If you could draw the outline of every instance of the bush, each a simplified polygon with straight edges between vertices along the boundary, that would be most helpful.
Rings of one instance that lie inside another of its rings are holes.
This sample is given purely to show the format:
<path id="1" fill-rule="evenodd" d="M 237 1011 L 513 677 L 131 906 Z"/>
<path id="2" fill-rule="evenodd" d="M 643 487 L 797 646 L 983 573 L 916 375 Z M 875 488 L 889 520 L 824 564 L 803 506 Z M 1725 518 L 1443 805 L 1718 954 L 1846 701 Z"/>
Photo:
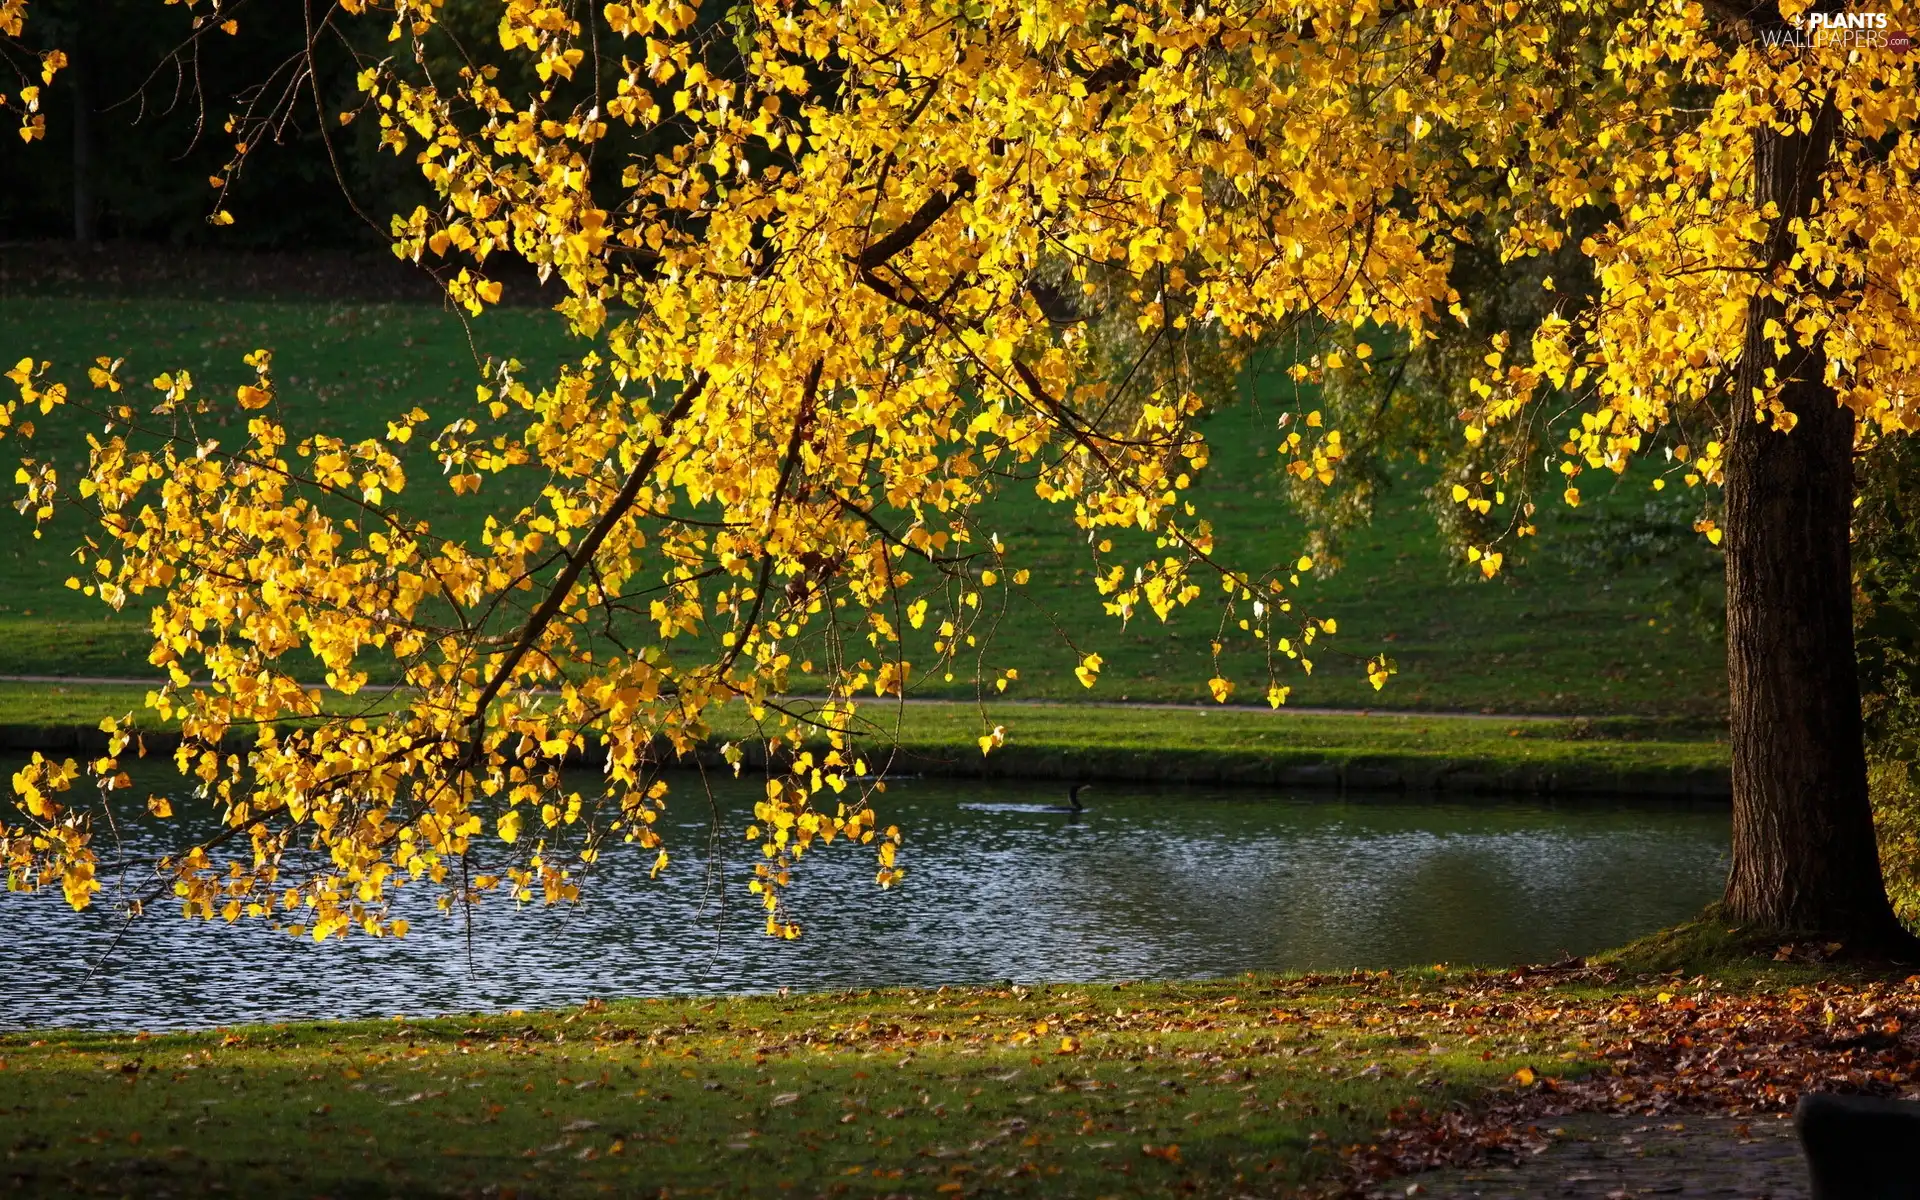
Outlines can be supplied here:
<path id="1" fill-rule="evenodd" d="M 1884 874 L 1897 913 L 1909 924 L 1920 928 L 1920 780 L 1915 779 L 1914 764 L 1920 760 L 1920 450 L 1900 438 L 1874 442 L 1859 459 L 1859 494 L 1853 526 L 1856 643 L 1870 766 L 1869 779 Z"/>
<path id="2" fill-rule="evenodd" d="M 1916 786 L 1911 764 L 1899 761 L 1877 761 L 1869 767 L 1869 782 L 1882 866 L 1889 895 L 1898 916 L 1910 926 L 1920 928 L 1920 787 Z"/>

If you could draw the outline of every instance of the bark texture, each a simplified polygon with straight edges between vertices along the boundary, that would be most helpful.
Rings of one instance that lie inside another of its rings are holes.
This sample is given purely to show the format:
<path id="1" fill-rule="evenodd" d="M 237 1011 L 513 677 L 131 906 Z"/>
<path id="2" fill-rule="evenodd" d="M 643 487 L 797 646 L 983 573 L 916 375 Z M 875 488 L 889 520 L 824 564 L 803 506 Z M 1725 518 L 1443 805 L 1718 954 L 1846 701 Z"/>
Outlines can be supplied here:
<path id="1" fill-rule="evenodd" d="M 68 40 L 71 47 L 68 67 L 65 72 L 73 101 L 73 107 L 70 119 L 72 144 L 71 158 L 73 239 L 81 247 L 91 247 L 96 241 L 96 201 L 93 188 L 94 156 L 93 133 L 93 104 L 86 51 L 81 42 L 81 31 L 76 27 Z"/>
<path id="2" fill-rule="evenodd" d="M 1853 631 L 1849 535 L 1853 493 L 1854 417 L 1824 381 L 1824 356 L 1795 346 L 1781 357 L 1764 331 L 1770 320 L 1783 322 L 1781 301 L 1761 296 L 1750 305 L 1742 364 L 1737 377 L 1726 461 L 1726 548 L 1733 796 L 1733 853 L 1725 900 L 1727 915 L 1742 924 L 1793 934 L 1829 936 L 1857 944 L 1906 944 L 1885 894 L 1869 803 Z M 1792 257 L 1789 219 L 1810 212 L 1831 147 L 1834 114 L 1828 108 L 1807 132 L 1759 134 L 1755 146 L 1756 198 L 1780 208 L 1767 245 L 1768 261 L 1778 268 Z M 1786 383 L 1780 399 L 1798 421 L 1788 433 L 1755 419 L 1751 397 L 1770 367 Z"/>

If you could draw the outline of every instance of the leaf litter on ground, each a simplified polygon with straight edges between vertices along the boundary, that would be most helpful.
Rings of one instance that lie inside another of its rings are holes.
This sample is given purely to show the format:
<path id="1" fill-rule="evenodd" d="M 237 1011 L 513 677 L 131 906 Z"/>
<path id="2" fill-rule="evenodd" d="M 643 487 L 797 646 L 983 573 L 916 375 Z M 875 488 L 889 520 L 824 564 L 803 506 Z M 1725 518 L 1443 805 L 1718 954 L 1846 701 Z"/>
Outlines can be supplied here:
<path id="1" fill-rule="evenodd" d="M 683 1193 L 746 1177 L 791 1183 L 800 1194 L 1159 1195 L 1178 1187 L 1203 1195 L 1368 1194 L 1396 1174 L 1543 1149 L 1555 1119 L 1573 1112 L 1779 1114 L 1810 1088 L 1900 1094 L 1914 1088 L 1917 982 L 1805 973 L 1739 983 L 1709 976 L 1639 975 L 1573 961 L 1546 968 L 1254 976 L 1198 983 L 869 991 L 807 996 L 618 1002 L 553 1013 L 423 1021 L 298 1025 L 147 1037 L 70 1032 L 0 1035 L 0 1069 L 11 1109 L 0 1183 L 22 1190 L 109 1186 L 138 1196 L 198 1183 L 340 1191 L 374 1183 L 435 1194 L 589 1194 L 611 1186 Z"/>

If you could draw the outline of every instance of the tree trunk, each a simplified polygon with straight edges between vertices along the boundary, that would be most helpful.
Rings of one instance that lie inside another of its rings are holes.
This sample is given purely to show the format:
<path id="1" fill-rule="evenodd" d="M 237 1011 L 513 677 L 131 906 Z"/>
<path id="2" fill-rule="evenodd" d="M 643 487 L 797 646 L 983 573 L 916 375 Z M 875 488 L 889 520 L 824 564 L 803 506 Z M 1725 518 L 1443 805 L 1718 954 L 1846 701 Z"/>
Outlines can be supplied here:
<path id="1" fill-rule="evenodd" d="M 80 247 L 90 247 L 96 239 L 95 221 L 96 203 L 93 191 L 93 144 L 91 90 L 88 85 L 87 62 L 76 31 L 72 56 L 67 71 L 73 102 L 71 122 L 72 150 L 71 158 L 73 238 Z"/>
<path id="2" fill-rule="evenodd" d="M 1741 367 L 1737 374 L 1725 471 L 1725 527 L 1733 794 L 1733 859 L 1725 895 L 1726 914 L 1737 923 L 1792 935 L 1820 935 L 1862 945 L 1909 947 L 1886 897 L 1869 803 L 1853 633 L 1849 532 L 1853 493 L 1854 417 L 1824 380 L 1825 358 L 1818 350 L 1793 347 L 1781 358 L 1764 332 L 1769 320 L 1784 323 L 1782 302 L 1763 296 L 1750 304 Z M 1810 213 L 1831 148 L 1834 115 L 1827 106 L 1808 132 L 1761 132 L 1755 139 L 1756 201 L 1779 205 L 1766 247 L 1768 262 L 1778 267 L 1792 256 L 1789 220 Z M 1751 397 L 1770 367 L 1785 383 L 1779 398 L 1797 420 L 1788 433 L 1755 419 Z"/>

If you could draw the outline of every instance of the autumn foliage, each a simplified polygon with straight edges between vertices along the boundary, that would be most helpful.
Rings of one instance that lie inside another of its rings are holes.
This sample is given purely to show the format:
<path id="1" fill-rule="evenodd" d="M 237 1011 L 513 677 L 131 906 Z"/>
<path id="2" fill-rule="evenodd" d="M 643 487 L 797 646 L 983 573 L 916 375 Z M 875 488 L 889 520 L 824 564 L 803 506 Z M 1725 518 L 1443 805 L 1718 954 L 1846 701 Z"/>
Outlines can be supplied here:
<path id="1" fill-rule="evenodd" d="M 881 885 L 900 878 L 896 843 L 868 803 L 858 703 L 956 661 L 994 683 L 985 618 L 1025 578 L 1020 549 L 973 519 L 996 488 L 1031 487 L 1086 533 L 1115 619 L 1163 618 L 1207 596 L 1268 650 L 1268 679 L 1212 681 L 1219 701 L 1247 682 L 1280 704 L 1284 675 L 1332 625 L 1290 598 L 1310 559 L 1225 563 L 1187 493 L 1210 454 L 1196 422 L 1255 351 L 1340 328 L 1370 331 L 1356 347 L 1297 356 L 1296 382 L 1374 371 L 1374 343 L 1411 344 L 1473 318 L 1453 277 L 1457 247 L 1491 237 L 1510 261 L 1575 247 L 1590 270 L 1527 337 L 1489 329 L 1483 370 L 1458 399 L 1459 432 L 1485 466 L 1453 494 L 1488 530 L 1467 555 L 1490 578 L 1541 502 L 1579 503 L 1583 477 L 1652 456 L 1656 487 L 1721 484 L 1729 421 L 1794 427 L 1775 377 L 1734 395 L 1753 305 L 1776 304 L 1765 338 L 1818 349 L 1823 379 L 1875 439 L 1920 423 L 1913 66 L 1898 54 L 1837 40 L 1779 45 L 1707 5 L 1572 4 L 756 2 L 711 21 L 684 4 L 499 3 L 499 46 L 521 69 L 428 70 L 437 2 L 346 0 L 333 20 L 391 23 L 393 57 L 363 64 L 360 105 L 328 120 L 377 122 L 383 144 L 417 165 L 439 200 L 392 219 L 394 251 L 438 272 L 452 301 L 477 314 L 502 296 L 489 264 L 511 254 L 562 285 L 581 356 L 549 380 L 500 363 L 455 412 L 395 412 L 384 435 L 356 441 L 291 433 L 266 350 L 236 397 L 204 395 L 186 372 L 124 379 L 116 365 L 18 363 L 0 427 L 27 437 L 34 419 L 103 425 L 84 464 L 25 459 L 21 509 L 39 521 L 74 503 L 96 517 L 74 585 L 108 605 L 151 604 L 157 709 L 186 733 L 176 762 L 220 811 L 227 833 L 161 864 L 161 880 L 192 916 L 267 916 L 315 936 L 390 931 L 385 901 L 403 883 L 552 900 L 575 896 L 579 870 L 622 841 L 667 862 L 652 825 L 667 795 L 661 770 L 705 735 L 714 706 L 738 702 L 764 718 L 776 752 L 825 727 L 834 749 L 780 760 L 752 826 L 770 932 L 798 932 L 779 896 L 806 850 L 839 839 L 875 844 Z M 14 780 L 25 804 L 0 845 L 16 887 L 59 882 L 77 906 L 96 892 L 91 806 L 71 799 L 77 781 L 115 799 L 131 734 L 114 725 L 114 751 L 87 767 L 37 760 Z M 1820 201 L 1804 219 L 1757 200 L 1750 176 L 1755 137 L 1832 129 Z M 406 505 L 420 487 L 486 496 L 508 474 L 540 479 L 538 503 L 499 509 L 476 530 L 429 528 Z M 1343 434 L 1304 411 L 1273 434 L 1293 476 L 1325 486 L 1343 460 Z M 405 681 L 393 703 L 342 716 L 315 682 L 350 698 L 376 673 Z M 230 122 L 238 179 L 271 114 L 239 111 Z M 248 414 L 244 440 L 208 437 L 202 416 L 234 405 Z M 930 625 L 941 664 L 906 661 L 901 633 Z M 825 704 L 791 699 L 795 670 L 829 681 Z M 563 762 L 589 755 L 604 768 L 592 787 L 560 773 Z M 1148 534 L 1153 554 L 1114 556 L 1109 533 Z"/>

